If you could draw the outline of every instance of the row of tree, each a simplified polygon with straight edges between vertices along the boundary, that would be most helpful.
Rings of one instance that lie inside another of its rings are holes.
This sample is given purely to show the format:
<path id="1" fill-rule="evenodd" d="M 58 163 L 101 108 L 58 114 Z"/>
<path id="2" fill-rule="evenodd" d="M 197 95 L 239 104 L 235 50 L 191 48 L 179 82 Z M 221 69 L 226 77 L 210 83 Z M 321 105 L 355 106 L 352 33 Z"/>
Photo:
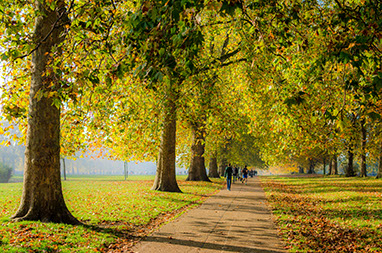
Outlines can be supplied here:
<path id="1" fill-rule="evenodd" d="M 26 145 L 24 188 L 20 207 L 14 217 L 18 220 L 36 220 L 73 223 L 79 223 L 66 208 L 62 195 L 60 176 L 60 156 L 72 157 L 79 149 L 103 152 L 105 156 L 122 160 L 156 160 L 157 170 L 153 190 L 180 192 L 175 176 L 176 161 L 190 166 L 187 180 L 209 180 L 206 172 L 205 159 L 210 159 L 210 177 L 218 176 L 218 161 L 222 170 L 229 159 L 231 163 L 263 166 L 265 162 L 269 164 L 296 162 L 304 166 L 307 162 L 312 166 L 319 159 L 335 161 L 337 156 L 346 152 L 349 161 L 345 175 L 354 176 L 353 163 L 354 157 L 360 157 L 363 169 L 367 161 L 379 158 L 381 153 L 380 122 L 381 55 L 382 22 L 379 16 L 382 6 L 374 1 L 329 1 L 269 0 L 243 1 L 239 0 L 209 1 L 121 1 L 45 0 L 29 5 L 22 1 L 12 2 L 1 0 L 1 37 L 5 50 L 0 59 L 10 62 L 4 68 L 7 76 L 2 95 L 2 109 L 8 120 L 17 120 L 21 126 Z"/>

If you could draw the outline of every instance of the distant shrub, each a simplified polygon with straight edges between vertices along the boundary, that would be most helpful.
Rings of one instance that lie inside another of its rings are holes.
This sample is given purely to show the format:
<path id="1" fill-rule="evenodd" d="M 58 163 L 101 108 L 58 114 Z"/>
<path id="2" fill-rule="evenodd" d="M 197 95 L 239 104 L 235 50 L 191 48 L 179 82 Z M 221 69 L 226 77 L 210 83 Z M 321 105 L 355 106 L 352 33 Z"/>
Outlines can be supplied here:
<path id="1" fill-rule="evenodd" d="M 7 183 L 12 176 L 12 168 L 9 166 L 2 163 L 0 163 L 0 183 Z"/>

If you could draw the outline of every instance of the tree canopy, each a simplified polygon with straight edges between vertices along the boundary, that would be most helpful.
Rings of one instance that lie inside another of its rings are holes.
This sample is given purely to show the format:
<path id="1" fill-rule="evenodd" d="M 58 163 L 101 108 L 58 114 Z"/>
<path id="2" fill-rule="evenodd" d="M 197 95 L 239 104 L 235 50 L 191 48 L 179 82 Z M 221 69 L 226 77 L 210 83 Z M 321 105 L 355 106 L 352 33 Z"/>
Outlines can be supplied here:
<path id="1" fill-rule="evenodd" d="M 381 65 L 382 35 L 381 4 L 372 0 L 340 1 L 263 0 L 249 1 L 236 0 L 212 1 L 89 1 L 75 0 L 67 2 L 61 0 L 29 1 L 12 1 L 2 0 L 0 10 L 0 36 L 2 43 L 1 56 L 4 79 L 1 96 L 2 116 L 9 121 L 18 123 L 23 135 L 13 137 L 28 142 L 27 133 L 31 128 L 32 104 L 47 100 L 48 105 L 58 109 L 59 130 L 60 156 L 70 157 L 79 151 L 93 150 L 112 159 L 150 161 L 157 161 L 157 178 L 152 189 L 179 192 L 174 175 L 176 162 L 190 168 L 189 180 L 208 180 L 204 158 L 217 158 L 222 163 L 229 161 L 242 165 L 261 167 L 271 165 L 295 163 L 305 167 L 320 163 L 329 164 L 329 160 L 342 155 L 348 157 L 347 175 L 354 175 L 353 160 L 358 160 L 363 164 L 377 161 L 381 156 L 381 107 L 382 69 Z M 41 81 L 40 89 L 33 85 L 37 80 Z M 9 127 L 2 127 L 0 133 L 6 133 Z"/>

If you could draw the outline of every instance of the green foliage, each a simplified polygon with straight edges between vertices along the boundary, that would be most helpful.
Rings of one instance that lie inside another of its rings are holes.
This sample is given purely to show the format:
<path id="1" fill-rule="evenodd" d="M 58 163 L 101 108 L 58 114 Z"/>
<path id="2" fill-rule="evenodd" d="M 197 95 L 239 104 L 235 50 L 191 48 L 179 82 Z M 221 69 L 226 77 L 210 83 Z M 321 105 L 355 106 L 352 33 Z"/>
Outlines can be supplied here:
<path id="1" fill-rule="evenodd" d="M 134 75 L 138 77 L 142 80 L 149 80 L 148 87 L 153 88 L 164 81 L 164 78 L 179 80 L 185 80 L 194 70 L 194 59 L 202 45 L 203 37 L 199 29 L 197 28 L 198 24 L 196 18 L 203 6 L 203 1 L 168 1 L 164 5 L 162 1 L 142 1 L 139 9 L 134 13 L 130 13 L 129 18 L 125 23 L 130 33 L 127 38 L 129 42 L 129 46 L 135 49 L 134 54 L 128 55 L 128 64 L 134 71 Z"/>
<path id="2" fill-rule="evenodd" d="M 278 225 L 281 230 L 284 241 L 291 252 L 378 252 L 382 247 L 382 243 L 380 239 L 382 235 L 381 228 L 382 216 L 381 209 L 382 185 L 377 179 L 367 179 L 335 177 L 292 177 L 286 178 L 262 177 L 261 181 L 274 214 Z"/>
<path id="3" fill-rule="evenodd" d="M 12 174 L 13 168 L 5 164 L 0 162 L 0 183 L 7 183 L 9 181 L 12 176 Z"/>
<path id="4" fill-rule="evenodd" d="M 0 252 L 75 252 L 104 251 L 110 244 L 119 243 L 127 238 L 140 237 L 150 232 L 150 228 L 154 226 L 155 220 L 160 216 L 168 213 L 167 219 L 172 218 L 180 208 L 188 208 L 200 204 L 205 197 L 214 193 L 222 187 L 223 180 L 216 180 L 212 183 L 194 182 L 184 182 L 185 177 L 180 177 L 178 183 L 185 194 L 151 191 L 153 176 L 138 177 L 132 175 L 128 181 L 124 181 L 122 176 L 118 177 L 69 177 L 67 181 L 63 182 L 63 193 L 70 211 L 86 225 L 82 226 L 75 226 L 60 224 L 33 222 L 10 222 L 9 219 L 20 202 L 22 183 L 0 184 Z M 165 222 L 166 218 L 157 222 Z"/>
<path id="5" fill-rule="evenodd" d="M 246 165 L 249 167 L 255 167 L 262 170 L 265 166 L 265 162 L 261 159 L 259 148 L 257 148 L 257 139 L 250 135 L 246 134 L 243 134 L 228 143 L 227 147 L 226 156 L 228 160 L 232 164 L 238 165 L 242 167 Z"/>

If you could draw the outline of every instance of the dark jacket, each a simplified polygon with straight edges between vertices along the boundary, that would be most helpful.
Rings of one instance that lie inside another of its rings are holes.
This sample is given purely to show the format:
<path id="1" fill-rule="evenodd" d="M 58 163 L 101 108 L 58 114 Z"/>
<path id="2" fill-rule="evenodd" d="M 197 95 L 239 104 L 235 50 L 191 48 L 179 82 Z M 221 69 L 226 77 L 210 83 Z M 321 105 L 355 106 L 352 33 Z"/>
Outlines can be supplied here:
<path id="1" fill-rule="evenodd" d="M 233 172 L 233 171 L 232 167 L 228 166 L 228 168 L 227 166 L 224 173 L 224 177 L 230 177 L 231 179 Z"/>

